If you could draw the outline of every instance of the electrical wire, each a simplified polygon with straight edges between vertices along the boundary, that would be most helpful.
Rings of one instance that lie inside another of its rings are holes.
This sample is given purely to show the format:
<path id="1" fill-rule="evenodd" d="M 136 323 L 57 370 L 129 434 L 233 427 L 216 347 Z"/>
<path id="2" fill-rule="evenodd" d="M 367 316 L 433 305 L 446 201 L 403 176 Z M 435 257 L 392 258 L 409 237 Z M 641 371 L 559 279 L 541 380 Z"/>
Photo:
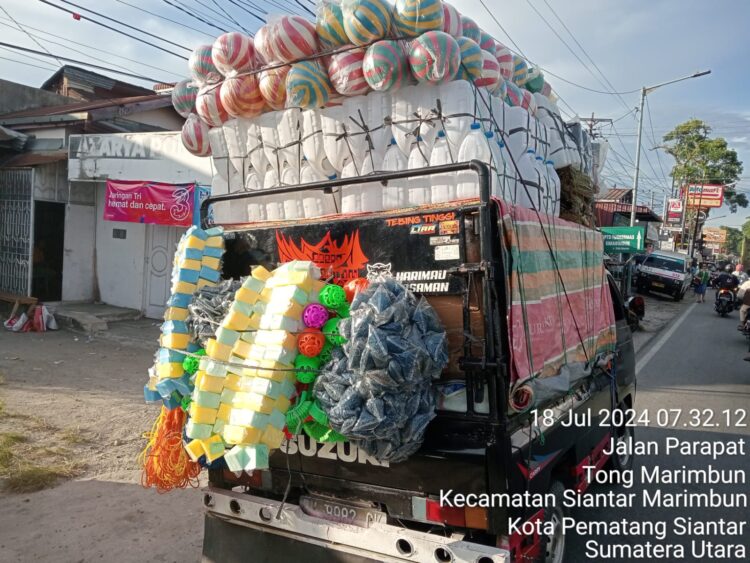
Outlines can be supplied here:
<path id="1" fill-rule="evenodd" d="M 26 30 L 6 9 L 6 8 L 1 5 L 0 4 L 0 8 L 17 27 L 20 30 L 25 34 L 38 46 L 43 50 L 49 53 L 48 49 L 39 41 L 36 39 L 29 33 Z M 63 66 L 62 61 L 58 60 L 58 65 Z"/>
<path id="2" fill-rule="evenodd" d="M 96 50 L 97 52 L 106 54 L 150 68 L 178 76 L 182 76 L 181 74 L 165 69 L 148 64 L 138 60 L 129 58 L 110 51 L 104 50 L 98 47 L 82 43 L 51 33 L 47 31 L 24 24 L 27 29 L 36 31 L 44 35 L 60 39 L 69 43 L 90 49 Z M 105 61 L 92 56 L 81 51 L 76 50 L 63 43 L 58 43 L 34 34 L 30 34 L 42 39 L 51 44 L 61 46 L 65 48 L 85 55 L 95 60 Z M 11 27 L 10 25 L 0 22 L 0 25 Z M 128 68 L 122 65 L 116 65 L 122 68 Z M 0 18 L 2 20 L 6 18 Z"/>
<path id="3" fill-rule="evenodd" d="M 163 2 L 172 7 L 205 24 L 206 25 L 218 30 L 222 33 L 226 33 L 228 30 L 224 28 L 218 26 L 202 18 L 195 15 L 187 9 L 179 5 L 168 0 L 162 0 Z"/>
<path id="4" fill-rule="evenodd" d="M 23 65 L 27 67 L 31 67 L 54 72 L 58 70 L 57 68 L 49 66 L 41 66 L 29 63 L 29 62 L 11 58 L 7 57 L 0 56 L 0 60 L 4 60 L 12 62 Z"/>
<path id="5" fill-rule="evenodd" d="M 227 16 L 232 23 L 238 26 L 241 30 L 252 35 L 252 33 L 243 26 L 226 11 L 223 6 L 222 6 L 215 0 L 211 0 L 221 12 Z"/>
<path id="6" fill-rule="evenodd" d="M 204 18 L 209 19 L 213 19 L 222 25 L 228 25 L 230 29 L 233 29 L 236 25 L 231 19 L 226 17 L 223 13 L 218 12 L 212 7 L 199 0 L 193 0 L 191 1 L 207 11 L 201 11 L 194 7 L 188 5 L 182 0 L 173 0 L 188 9 L 192 9 L 195 13 Z"/>
<path id="7" fill-rule="evenodd" d="M 202 34 L 209 37 L 213 37 L 213 35 L 194 27 L 188 25 L 173 19 L 167 17 L 130 3 L 123 0 L 114 0 L 121 4 L 125 5 L 142 12 L 153 16 L 158 18 L 175 24 L 185 28 Z"/>
<path id="8" fill-rule="evenodd" d="M 51 55 L 47 53 L 7 43 L 0 42 L 0 47 L 6 47 L 15 50 L 36 54 L 41 56 L 57 58 L 69 62 L 98 69 L 138 79 L 156 83 L 162 83 L 166 81 L 158 79 L 144 76 L 94 64 L 58 55 Z"/>
<path id="9" fill-rule="evenodd" d="M 188 60 L 188 58 L 165 48 L 137 37 L 89 17 L 77 13 L 60 6 L 53 4 L 47 0 L 38 0 L 41 2 L 61 11 L 71 14 L 75 18 L 84 20 L 105 28 L 132 39 L 150 46 L 184 60 Z"/>
<path id="10" fill-rule="evenodd" d="M 124 27 L 135 31 L 142 34 L 159 40 L 163 42 L 190 52 L 192 51 L 192 49 L 180 44 L 164 38 L 159 35 L 151 33 L 140 28 L 131 25 L 115 18 L 110 17 L 85 7 L 66 0 L 57 0 L 63 3 L 91 13 L 106 20 L 110 21 Z"/>
<path id="11" fill-rule="evenodd" d="M 263 23 L 266 23 L 265 19 L 261 16 L 252 11 L 245 5 L 239 3 L 235 0 L 228 0 L 229 3 L 237 7 L 258 20 Z"/>

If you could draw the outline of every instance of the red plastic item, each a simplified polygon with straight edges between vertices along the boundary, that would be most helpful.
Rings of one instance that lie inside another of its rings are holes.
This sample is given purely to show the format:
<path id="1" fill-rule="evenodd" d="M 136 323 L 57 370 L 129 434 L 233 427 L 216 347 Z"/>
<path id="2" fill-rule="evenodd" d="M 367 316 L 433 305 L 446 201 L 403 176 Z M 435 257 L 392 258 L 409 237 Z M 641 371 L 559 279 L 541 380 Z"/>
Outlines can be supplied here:
<path id="1" fill-rule="evenodd" d="M 310 358 L 318 356 L 322 350 L 325 343 L 325 336 L 319 329 L 307 328 L 298 337 L 298 349 L 301 354 Z"/>
<path id="2" fill-rule="evenodd" d="M 343 286 L 346 294 L 346 298 L 349 303 L 351 303 L 356 293 L 360 292 L 367 288 L 370 282 L 365 278 L 356 278 L 349 281 Z"/>

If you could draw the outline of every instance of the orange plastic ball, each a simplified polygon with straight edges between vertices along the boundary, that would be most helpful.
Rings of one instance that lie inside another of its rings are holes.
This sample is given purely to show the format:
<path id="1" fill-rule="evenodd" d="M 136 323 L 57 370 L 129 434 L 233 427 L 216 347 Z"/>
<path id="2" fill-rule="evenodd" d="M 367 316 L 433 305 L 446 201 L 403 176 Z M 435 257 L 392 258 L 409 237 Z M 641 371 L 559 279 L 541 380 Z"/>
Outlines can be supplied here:
<path id="1" fill-rule="evenodd" d="M 349 303 L 351 303 L 356 293 L 360 292 L 367 288 L 370 282 L 365 278 L 356 278 L 349 281 L 343 286 L 346 294 L 346 298 Z"/>
<path id="2" fill-rule="evenodd" d="M 325 336 L 319 329 L 307 328 L 298 337 L 298 349 L 301 354 L 307 357 L 317 357 L 321 352 L 325 343 Z"/>

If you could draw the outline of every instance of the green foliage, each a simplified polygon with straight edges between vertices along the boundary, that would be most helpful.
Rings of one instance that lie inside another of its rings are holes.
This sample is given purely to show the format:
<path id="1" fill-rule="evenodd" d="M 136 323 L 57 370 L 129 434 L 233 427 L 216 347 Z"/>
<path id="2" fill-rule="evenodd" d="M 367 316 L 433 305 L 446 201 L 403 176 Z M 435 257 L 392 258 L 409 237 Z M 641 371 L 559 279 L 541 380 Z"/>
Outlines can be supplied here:
<path id="1" fill-rule="evenodd" d="M 739 229 L 731 227 L 722 227 L 722 229 L 726 231 L 726 250 L 728 254 L 732 254 L 739 257 L 741 251 L 742 241 L 744 237 L 743 231 Z"/>
<path id="2" fill-rule="evenodd" d="M 663 139 L 666 144 L 666 150 L 676 161 L 672 174 L 679 186 L 688 183 L 727 184 L 738 181 L 743 171 L 743 164 L 738 158 L 736 151 L 728 147 L 727 141 L 722 137 L 710 138 L 711 128 L 703 120 L 691 119 L 679 125 L 672 131 L 666 134 Z M 737 207 L 748 207 L 748 201 L 745 195 L 736 191 L 735 186 L 725 188 L 725 203 L 729 205 L 732 213 L 736 212 Z"/>

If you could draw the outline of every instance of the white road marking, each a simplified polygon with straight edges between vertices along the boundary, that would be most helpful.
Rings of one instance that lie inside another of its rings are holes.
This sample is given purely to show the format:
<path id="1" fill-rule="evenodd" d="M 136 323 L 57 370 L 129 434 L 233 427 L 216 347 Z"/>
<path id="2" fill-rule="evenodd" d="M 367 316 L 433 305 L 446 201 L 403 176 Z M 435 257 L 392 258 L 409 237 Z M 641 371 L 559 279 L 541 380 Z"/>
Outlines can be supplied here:
<path id="1" fill-rule="evenodd" d="M 663 346 L 666 342 L 675 332 L 698 303 L 692 303 L 685 311 L 659 339 L 636 364 L 636 375 L 638 375 L 642 370 Z"/>

